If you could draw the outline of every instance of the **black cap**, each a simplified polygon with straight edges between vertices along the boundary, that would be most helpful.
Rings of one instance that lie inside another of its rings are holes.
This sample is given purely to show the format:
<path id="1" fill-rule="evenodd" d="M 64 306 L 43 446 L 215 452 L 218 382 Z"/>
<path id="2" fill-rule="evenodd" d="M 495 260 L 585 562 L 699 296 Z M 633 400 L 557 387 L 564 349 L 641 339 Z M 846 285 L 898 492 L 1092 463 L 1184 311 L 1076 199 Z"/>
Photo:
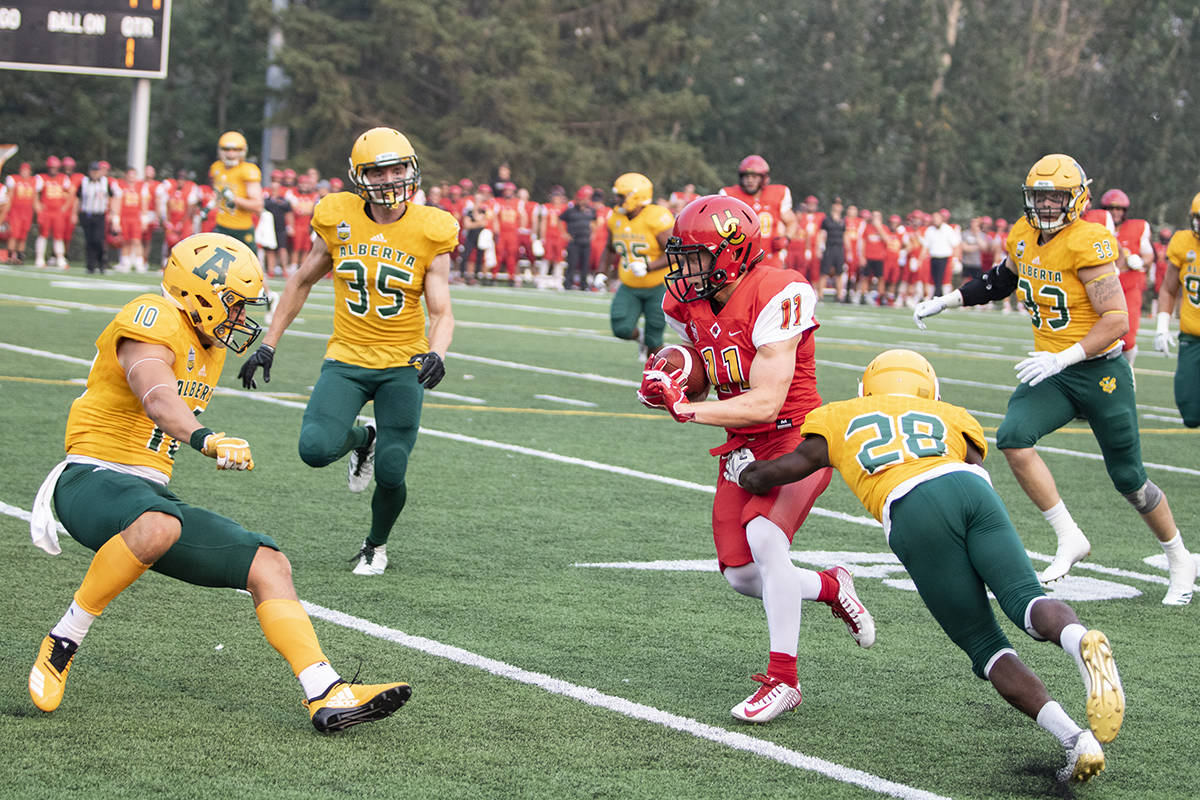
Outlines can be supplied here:
<path id="1" fill-rule="evenodd" d="M 88 166 L 89 171 L 97 170 L 101 170 L 101 165 L 99 161 L 90 162 L 89 167 Z"/>

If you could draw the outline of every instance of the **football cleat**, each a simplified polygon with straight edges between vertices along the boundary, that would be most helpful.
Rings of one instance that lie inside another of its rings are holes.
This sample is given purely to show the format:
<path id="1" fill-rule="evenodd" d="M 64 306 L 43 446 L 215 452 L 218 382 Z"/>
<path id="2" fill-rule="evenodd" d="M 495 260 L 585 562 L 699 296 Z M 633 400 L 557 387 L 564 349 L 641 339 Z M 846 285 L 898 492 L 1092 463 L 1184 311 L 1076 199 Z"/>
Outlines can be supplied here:
<path id="1" fill-rule="evenodd" d="M 30 672 L 28 687 L 32 701 L 43 712 L 52 712 L 61 704 L 65 688 L 65 682 L 79 644 L 68 639 L 47 635 L 42 642 L 37 659 Z"/>
<path id="2" fill-rule="evenodd" d="M 1069 781 L 1086 782 L 1105 768 L 1105 757 L 1101 747 L 1095 736 L 1089 731 L 1083 731 L 1079 735 L 1074 746 L 1067 750 L 1067 764 L 1057 771 L 1056 776 L 1059 781 L 1064 783 Z"/>
<path id="3" fill-rule="evenodd" d="M 875 625 L 872 616 L 856 594 L 851 573 L 845 566 L 838 565 L 822 572 L 838 582 L 839 588 L 837 597 L 830 605 L 833 616 L 843 621 L 854 639 L 862 648 L 870 648 L 875 642 Z"/>
<path id="4" fill-rule="evenodd" d="M 383 573 L 388 563 L 386 551 L 386 545 L 372 546 L 365 541 L 355 559 L 358 561 L 352 571 L 353 574 L 362 575 L 379 575 Z"/>
<path id="5" fill-rule="evenodd" d="M 308 709 L 312 723 L 317 730 L 323 733 L 337 732 L 358 724 L 386 718 L 402 707 L 411 696 L 411 687 L 405 683 L 395 683 L 368 685 L 355 684 L 338 681 L 329 688 L 321 698 L 304 701 L 303 705 Z"/>
<path id="6" fill-rule="evenodd" d="M 349 490 L 354 493 L 361 493 L 367 488 L 373 476 L 377 434 L 377 430 L 374 421 L 366 423 L 368 434 L 368 440 L 367 444 L 350 452 L 348 462 L 348 482 Z"/>
<path id="7" fill-rule="evenodd" d="M 1040 583 L 1049 583 L 1060 579 L 1066 576 L 1072 566 L 1087 556 L 1090 552 L 1090 544 L 1083 532 L 1077 530 L 1059 537 L 1055 556 L 1051 563 L 1039 576 Z"/>
<path id="8" fill-rule="evenodd" d="M 1089 630 L 1083 637 L 1080 644 L 1080 653 L 1083 660 L 1087 692 L 1086 711 L 1090 728 L 1099 742 L 1107 743 L 1115 739 L 1121 727 L 1125 710 L 1125 696 L 1107 637 L 1100 630 Z"/>
<path id="9" fill-rule="evenodd" d="M 731 709 L 732 716 L 745 722 L 760 724 L 771 721 L 782 713 L 796 709 L 802 703 L 802 696 L 798 686 L 794 687 L 763 674 L 757 674 L 751 677 L 762 685 L 748 698 Z"/>
<path id="10" fill-rule="evenodd" d="M 1191 602 L 1197 571 L 1196 563 L 1190 553 L 1186 553 L 1181 557 L 1172 559 L 1168 557 L 1169 582 L 1168 589 L 1161 604 L 1179 606 L 1186 605 Z"/>

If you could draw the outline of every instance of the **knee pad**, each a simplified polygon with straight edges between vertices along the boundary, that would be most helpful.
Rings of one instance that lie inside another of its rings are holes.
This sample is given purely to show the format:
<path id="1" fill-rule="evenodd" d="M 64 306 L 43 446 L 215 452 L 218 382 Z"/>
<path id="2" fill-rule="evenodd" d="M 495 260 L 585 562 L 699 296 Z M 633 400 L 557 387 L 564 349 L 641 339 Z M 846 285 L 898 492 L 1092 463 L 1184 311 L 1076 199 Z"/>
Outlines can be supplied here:
<path id="1" fill-rule="evenodd" d="M 337 443 L 330 442 L 328 436 L 324 436 L 320 432 L 306 431 L 302 429 L 298 444 L 300 458 L 306 465 L 318 468 L 326 466 L 337 460 L 340 456 L 337 450 Z"/>
<path id="2" fill-rule="evenodd" d="M 1123 493 L 1124 497 L 1135 509 L 1140 514 L 1147 514 L 1154 510 L 1162 500 L 1164 495 L 1160 488 L 1148 479 L 1141 488 L 1131 493 Z"/>
<path id="3" fill-rule="evenodd" d="M 410 448 L 399 442 L 394 441 L 393 437 L 387 437 L 386 441 L 377 440 L 376 448 L 374 480 L 377 486 L 389 489 L 396 489 L 404 486 L 410 453 Z"/>

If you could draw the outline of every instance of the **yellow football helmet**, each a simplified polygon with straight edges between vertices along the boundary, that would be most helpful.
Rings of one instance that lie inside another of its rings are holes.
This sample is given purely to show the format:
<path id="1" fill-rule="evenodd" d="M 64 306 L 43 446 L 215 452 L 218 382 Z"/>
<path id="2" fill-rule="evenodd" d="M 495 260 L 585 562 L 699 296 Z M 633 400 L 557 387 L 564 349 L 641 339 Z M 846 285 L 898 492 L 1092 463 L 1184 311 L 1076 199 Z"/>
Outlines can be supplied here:
<path id="1" fill-rule="evenodd" d="M 232 168 L 244 160 L 247 152 L 247 143 L 245 137 L 237 131 L 230 131 L 221 135 L 218 142 L 219 158 L 227 168 Z"/>
<path id="2" fill-rule="evenodd" d="M 355 193 L 369 203 L 392 208 L 412 199 L 420 187 L 421 175 L 418 158 L 409 140 L 397 130 L 386 127 L 378 127 L 361 134 L 355 142 L 350 156 L 348 176 Z M 374 183 L 368 181 L 365 174 L 368 169 L 398 165 L 405 167 L 405 176 L 399 180 Z"/>
<path id="3" fill-rule="evenodd" d="M 1034 228 L 1048 232 L 1054 232 L 1077 220 L 1087 208 L 1090 197 L 1088 186 L 1091 182 L 1086 176 L 1082 168 L 1072 157 L 1062 154 L 1050 154 L 1039 159 L 1030 170 L 1023 186 L 1025 216 Z M 1046 206 L 1039 211 L 1038 202 L 1040 196 L 1061 192 L 1064 198 L 1057 208 Z M 1052 219 L 1041 215 L 1056 212 Z"/>
<path id="4" fill-rule="evenodd" d="M 261 326 L 244 314 L 247 306 L 266 307 L 263 272 L 256 254 L 244 243 L 227 235 L 213 232 L 196 234 L 183 239 L 172 249 L 162 277 L 162 293 L 188 315 L 194 327 L 239 354 L 248 349 L 261 332 Z"/>
<path id="5" fill-rule="evenodd" d="M 653 200 L 653 183 L 643 174 L 631 172 L 619 176 L 614 182 L 612 190 L 617 200 L 616 210 L 627 215 L 635 213 Z"/>
<path id="6" fill-rule="evenodd" d="M 905 349 L 892 349 L 884 352 L 874 358 L 865 368 L 859 387 L 859 396 L 903 395 L 926 399 L 940 399 L 940 389 L 937 377 L 930 363 L 920 353 Z"/>
<path id="7" fill-rule="evenodd" d="M 1193 197 L 1190 207 L 1189 216 L 1191 229 L 1196 236 L 1200 237 L 1200 192 Z"/>

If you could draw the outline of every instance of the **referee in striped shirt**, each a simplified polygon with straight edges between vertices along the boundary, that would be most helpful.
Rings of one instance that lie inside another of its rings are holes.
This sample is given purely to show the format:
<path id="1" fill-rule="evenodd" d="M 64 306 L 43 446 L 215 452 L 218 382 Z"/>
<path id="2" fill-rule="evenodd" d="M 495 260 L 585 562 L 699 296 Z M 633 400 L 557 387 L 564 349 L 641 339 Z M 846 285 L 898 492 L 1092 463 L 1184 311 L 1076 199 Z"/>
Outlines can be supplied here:
<path id="1" fill-rule="evenodd" d="M 79 223 L 84 233 L 86 245 L 86 272 L 91 273 L 103 273 L 105 269 L 105 253 L 106 217 L 115 201 L 115 191 L 102 162 L 90 162 L 88 173 L 81 181 L 77 206 Z"/>

